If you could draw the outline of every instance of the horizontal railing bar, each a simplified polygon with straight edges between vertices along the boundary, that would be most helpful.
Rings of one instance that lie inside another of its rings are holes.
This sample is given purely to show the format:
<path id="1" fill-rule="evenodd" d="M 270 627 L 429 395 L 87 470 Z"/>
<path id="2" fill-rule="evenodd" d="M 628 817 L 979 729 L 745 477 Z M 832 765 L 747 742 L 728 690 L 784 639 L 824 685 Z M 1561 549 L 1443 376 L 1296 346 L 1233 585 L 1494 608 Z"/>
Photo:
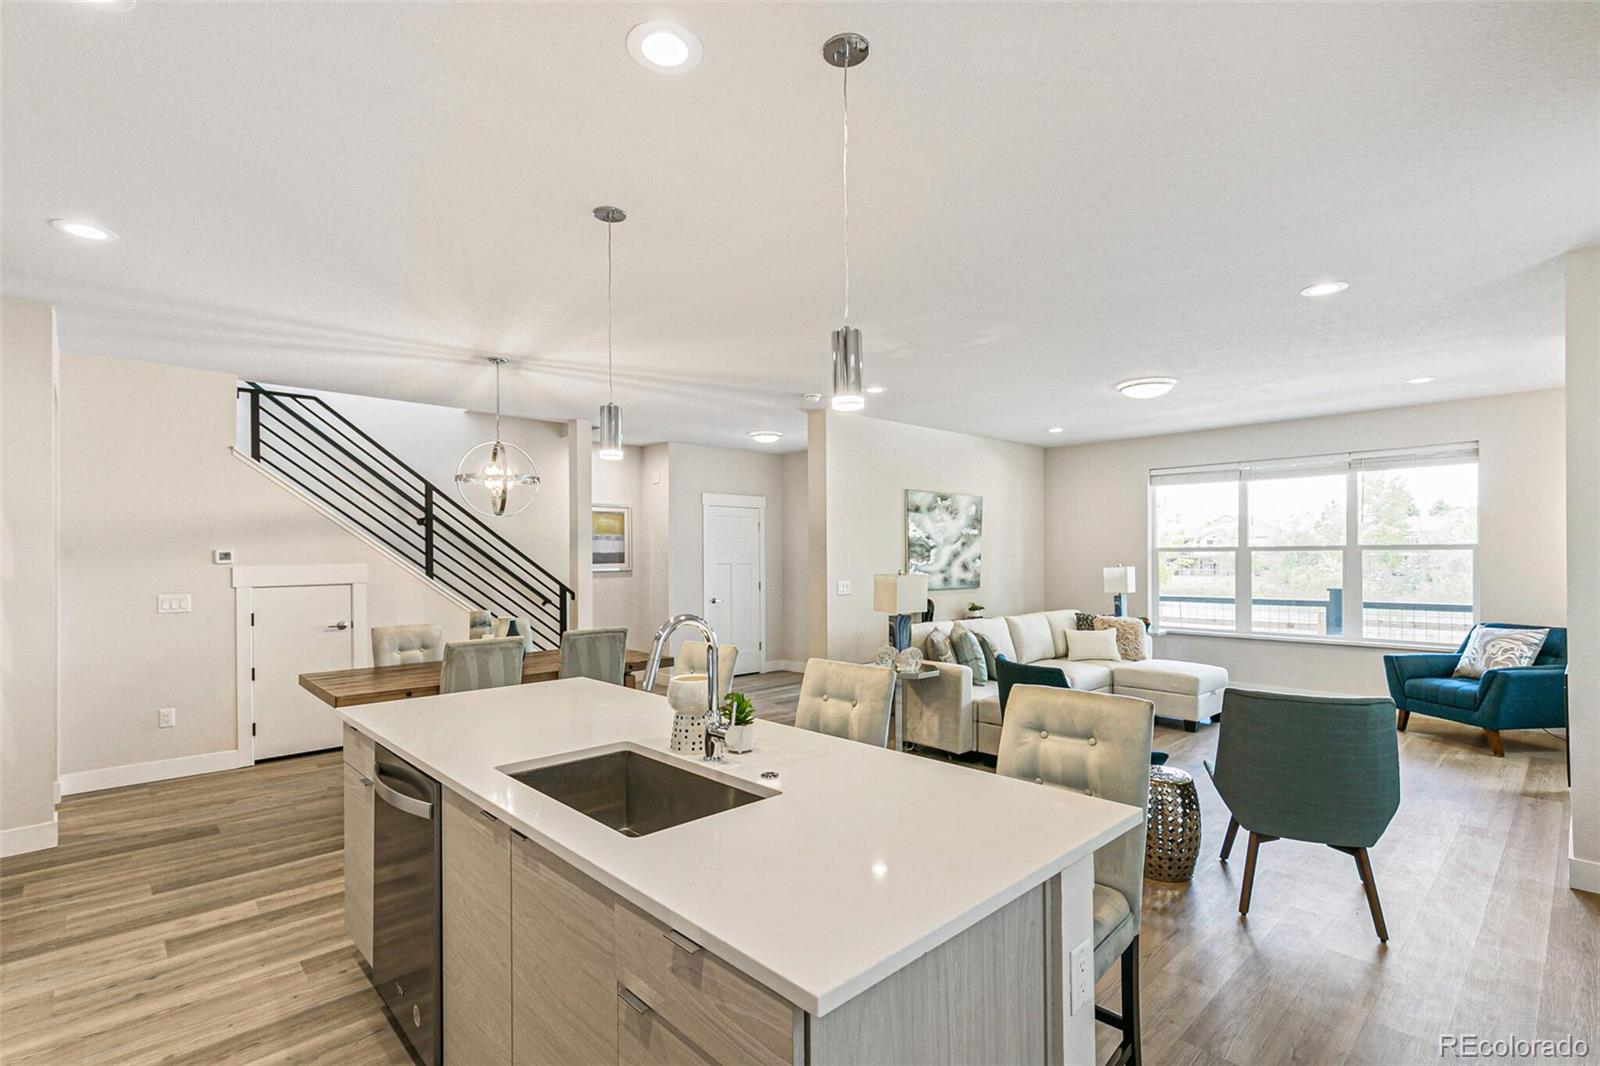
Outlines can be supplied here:
<path id="1" fill-rule="evenodd" d="M 446 553 L 468 572 L 490 584 L 503 590 L 503 594 L 512 595 L 525 602 L 537 602 L 539 610 L 551 609 L 553 605 L 549 599 L 536 589 L 530 590 L 509 579 L 505 573 L 483 565 L 470 557 L 461 553 L 459 546 L 436 537 L 435 542 L 436 554 Z"/>
<path id="2" fill-rule="evenodd" d="M 435 579 L 479 607 L 498 611 L 498 613 L 526 617 L 542 624 L 548 634 L 550 626 L 542 611 L 532 609 L 518 600 L 481 585 L 472 575 L 459 570 L 452 563 L 452 557 L 443 556 L 435 560 Z M 452 580 L 446 581 L 438 576 L 442 572 L 452 576 Z"/>
<path id="3" fill-rule="evenodd" d="M 421 508 L 409 506 L 409 501 L 395 498 L 359 481 L 354 481 L 344 472 L 346 468 L 319 460 L 323 458 L 320 452 L 314 454 L 299 446 L 299 442 L 311 443 L 309 439 L 298 435 L 291 436 L 281 432 L 278 424 L 272 421 L 262 421 L 262 430 L 292 448 L 320 471 L 335 476 L 343 488 L 363 498 L 384 504 L 388 508 L 383 517 L 398 525 L 415 526 L 417 519 L 416 512 Z M 330 490 L 340 491 L 329 483 Z"/>
<path id="4" fill-rule="evenodd" d="M 463 535 L 460 529 L 446 520 L 441 520 L 435 517 L 435 531 L 436 539 L 442 534 L 447 534 L 462 547 L 471 549 L 488 562 L 523 584 L 530 590 L 548 602 L 562 595 L 560 588 L 545 588 L 523 576 L 480 543 Z"/>
<path id="5" fill-rule="evenodd" d="M 312 432 L 322 438 L 332 447 L 342 453 L 357 465 L 402 497 L 406 494 L 406 490 L 390 482 L 388 478 L 372 468 L 362 459 L 342 446 L 328 438 L 326 434 L 310 423 L 306 418 L 269 392 L 265 394 L 287 415 L 299 422 Z M 419 498 L 421 494 L 420 487 L 416 490 Z"/>
<path id="6" fill-rule="evenodd" d="M 351 436 L 351 427 L 349 423 L 328 419 L 327 414 L 331 409 L 324 404 L 302 403 L 298 405 L 305 415 L 339 436 L 341 440 L 356 448 L 369 447 L 372 443 L 371 438 L 358 439 Z M 378 456 L 386 459 L 405 477 L 416 479 L 419 483 L 417 490 L 419 496 L 423 493 L 428 482 L 385 450 L 374 449 Z M 296 397 L 303 400 L 312 401 L 317 397 Z M 354 432 L 361 434 L 360 430 Z"/>
<path id="7" fill-rule="evenodd" d="M 348 499 L 335 493 L 331 499 L 310 485 L 300 481 L 297 487 L 344 520 L 350 523 L 387 549 L 409 560 L 409 556 L 414 553 L 416 548 L 394 543 L 387 534 L 394 532 L 392 527 L 374 529 L 361 515 L 371 516 L 365 512 L 347 510 L 344 504 Z M 277 452 L 287 464 L 303 470 L 279 449 L 273 446 L 272 451 Z M 318 478 L 316 484 L 323 484 Z"/>

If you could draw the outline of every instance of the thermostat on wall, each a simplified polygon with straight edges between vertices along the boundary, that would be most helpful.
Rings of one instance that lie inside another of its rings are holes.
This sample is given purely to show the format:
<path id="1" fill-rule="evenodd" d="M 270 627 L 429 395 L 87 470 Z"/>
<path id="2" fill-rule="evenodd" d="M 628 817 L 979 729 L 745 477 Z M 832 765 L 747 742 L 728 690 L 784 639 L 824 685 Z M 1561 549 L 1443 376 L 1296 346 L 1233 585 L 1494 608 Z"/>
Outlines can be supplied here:
<path id="1" fill-rule="evenodd" d="M 213 552 L 213 563 L 220 565 L 231 565 L 234 561 L 233 557 L 234 553 L 231 549 L 215 549 Z"/>

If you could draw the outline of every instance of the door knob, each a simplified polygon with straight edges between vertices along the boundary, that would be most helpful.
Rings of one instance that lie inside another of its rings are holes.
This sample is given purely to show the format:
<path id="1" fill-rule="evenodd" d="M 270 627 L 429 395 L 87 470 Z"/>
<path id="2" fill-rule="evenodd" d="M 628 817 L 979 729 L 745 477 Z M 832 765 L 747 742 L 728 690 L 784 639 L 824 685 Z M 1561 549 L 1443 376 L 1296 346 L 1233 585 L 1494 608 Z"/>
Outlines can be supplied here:
<path id="1" fill-rule="evenodd" d="M 333 630 L 342 631 L 350 628 L 349 622 L 341 620 L 328 626 L 327 628 Z"/>
<path id="2" fill-rule="evenodd" d="M 713 597 L 709 601 L 713 606 L 722 602 L 721 598 Z"/>

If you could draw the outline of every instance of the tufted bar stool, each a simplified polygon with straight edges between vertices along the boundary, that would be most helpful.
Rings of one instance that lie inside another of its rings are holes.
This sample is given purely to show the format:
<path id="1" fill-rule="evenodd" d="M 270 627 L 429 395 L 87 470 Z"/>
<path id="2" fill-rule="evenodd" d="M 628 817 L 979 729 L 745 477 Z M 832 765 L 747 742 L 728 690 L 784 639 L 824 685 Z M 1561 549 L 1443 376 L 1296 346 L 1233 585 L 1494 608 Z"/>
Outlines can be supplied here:
<path id="1" fill-rule="evenodd" d="M 443 659 L 444 643 L 442 626 L 429 624 L 372 626 L 371 635 L 374 666 L 389 666 L 438 661 Z"/>
<path id="2" fill-rule="evenodd" d="M 1153 732 L 1153 703 L 1138 698 L 1021 683 L 1010 690 L 998 751 L 997 773 L 1146 809 L 1150 784 L 1150 760 Z M 1137 1066 L 1141 1062 L 1138 960 L 1146 829 L 1144 822 L 1097 850 L 1094 856 L 1093 914 L 1095 975 L 1096 981 L 1121 957 L 1121 1015 L 1097 1006 L 1096 1019 L 1122 1031 L 1122 1040 L 1112 1062 Z"/>
<path id="3" fill-rule="evenodd" d="M 896 677 L 893 671 L 882 667 L 813 658 L 806 663 L 794 720 L 797 727 L 886 748 Z"/>

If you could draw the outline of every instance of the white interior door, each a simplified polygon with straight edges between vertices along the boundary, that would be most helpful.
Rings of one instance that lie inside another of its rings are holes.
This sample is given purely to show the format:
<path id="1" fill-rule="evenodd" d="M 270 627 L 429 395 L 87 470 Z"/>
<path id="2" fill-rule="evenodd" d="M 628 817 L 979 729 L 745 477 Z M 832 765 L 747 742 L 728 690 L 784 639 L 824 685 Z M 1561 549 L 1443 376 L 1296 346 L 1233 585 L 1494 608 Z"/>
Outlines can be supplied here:
<path id="1" fill-rule="evenodd" d="M 252 589 L 252 706 L 255 726 L 254 757 L 259 759 L 338 747 L 342 742 L 341 722 L 334 710 L 298 685 L 301 673 L 351 668 L 355 663 L 354 642 L 357 632 L 353 616 L 353 590 L 351 585 L 302 585 Z"/>
<path id="2" fill-rule="evenodd" d="M 757 673 L 764 668 L 763 548 L 764 499 L 754 498 L 751 503 L 722 503 L 709 496 L 704 504 L 704 563 L 705 615 L 721 642 L 739 648 L 736 670 L 739 674 Z"/>

